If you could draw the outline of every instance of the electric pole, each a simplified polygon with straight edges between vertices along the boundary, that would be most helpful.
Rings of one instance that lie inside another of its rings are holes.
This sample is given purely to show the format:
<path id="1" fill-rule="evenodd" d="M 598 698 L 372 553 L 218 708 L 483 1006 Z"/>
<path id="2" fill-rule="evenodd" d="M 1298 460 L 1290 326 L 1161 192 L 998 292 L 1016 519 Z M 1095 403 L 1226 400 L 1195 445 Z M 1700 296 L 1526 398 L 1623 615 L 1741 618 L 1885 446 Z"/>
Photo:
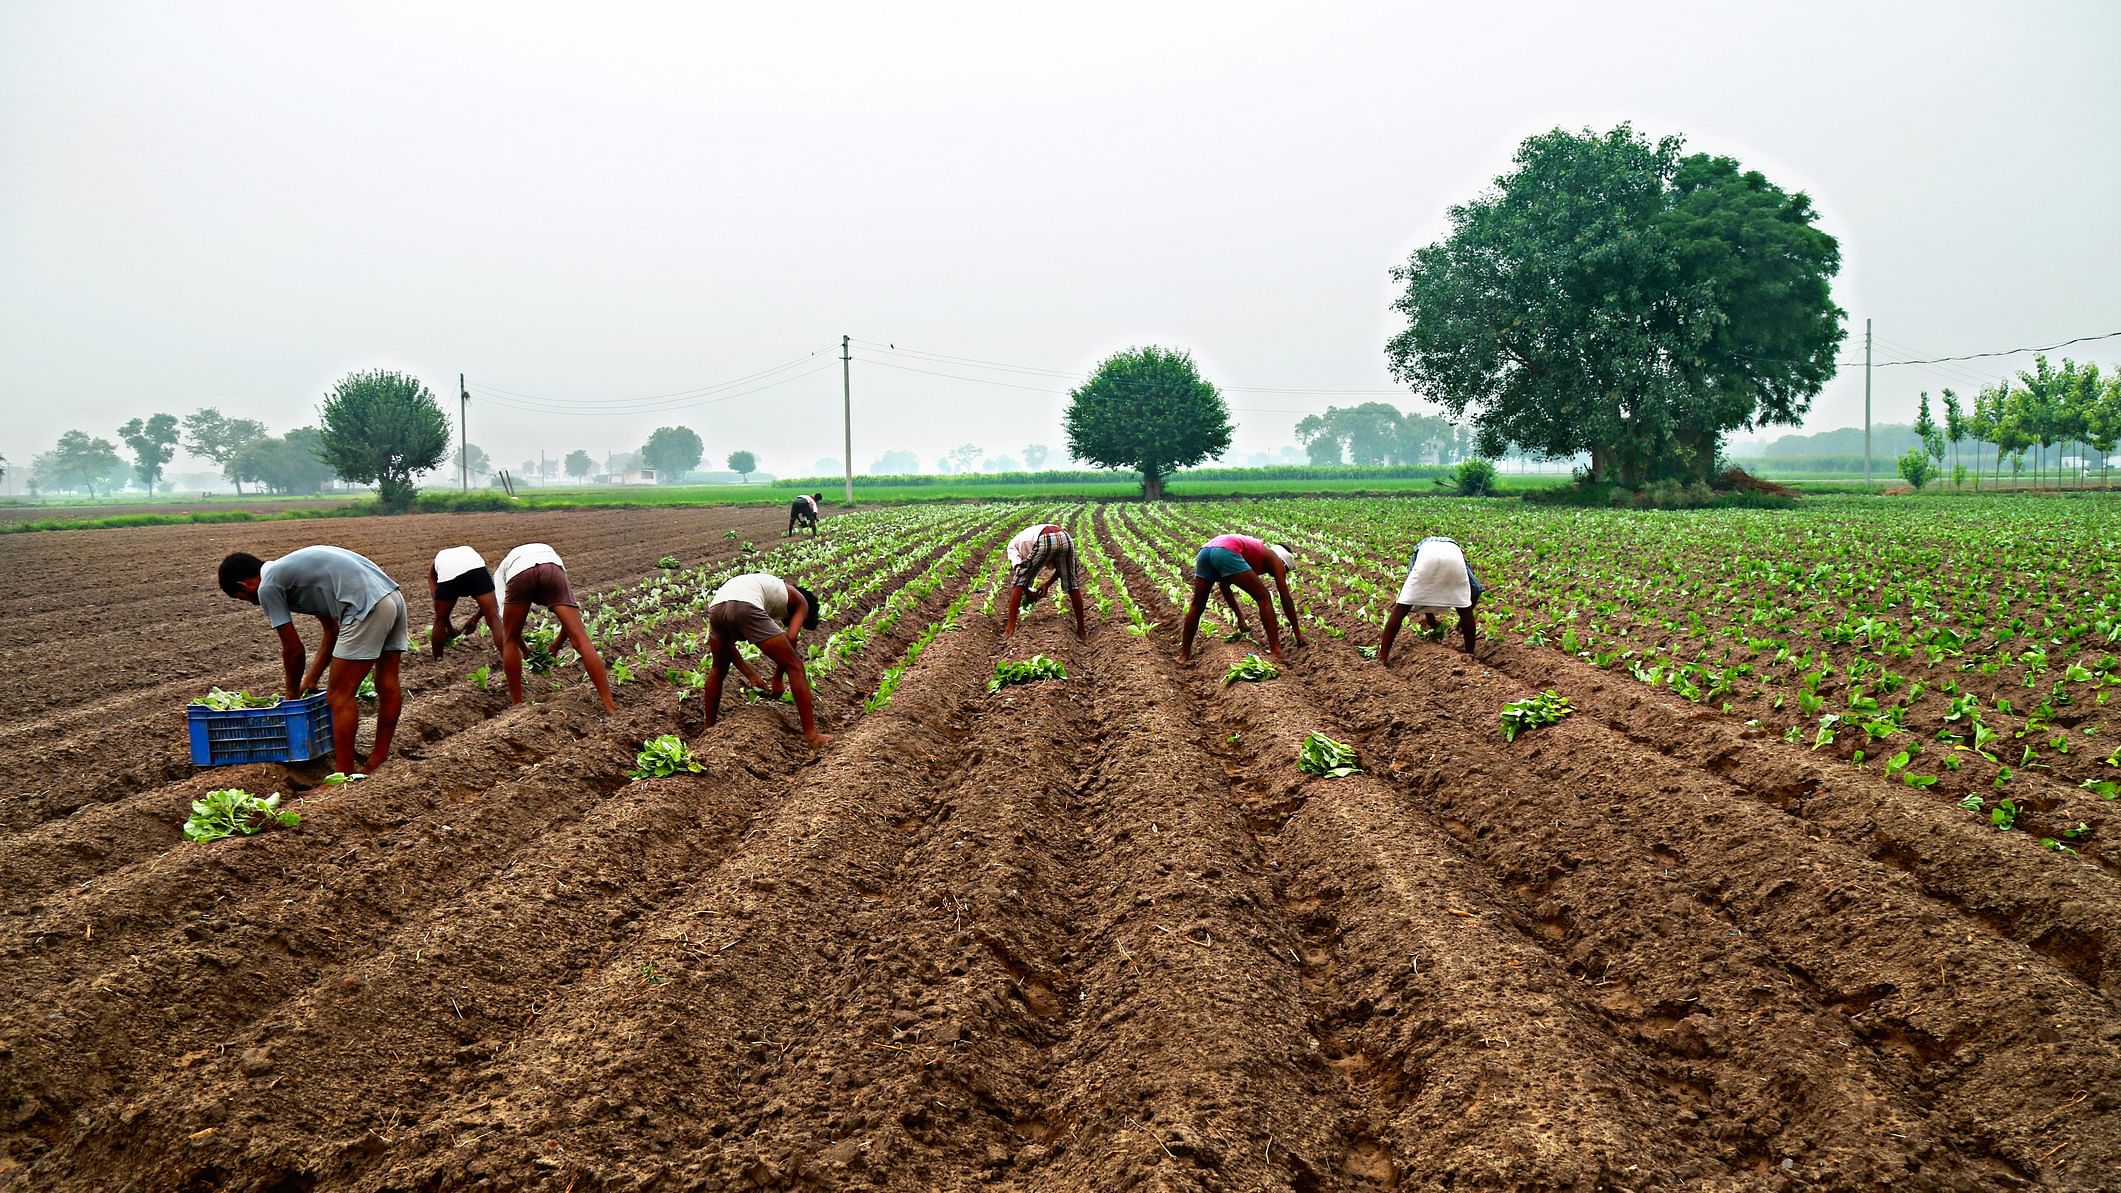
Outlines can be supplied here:
<path id="1" fill-rule="evenodd" d="M 850 507 L 855 503 L 852 479 L 851 421 L 851 368 L 850 337 L 843 334 L 842 340 L 843 354 L 843 426 L 844 440 L 843 447 L 845 486 L 845 502 Z"/>
<path id="2" fill-rule="evenodd" d="M 466 420 L 468 416 L 468 390 L 465 385 L 464 374 L 460 373 L 460 482 L 462 491 L 468 494 L 468 431 L 466 427 Z"/>
<path id="3" fill-rule="evenodd" d="M 1871 396 L 1872 340 L 1871 319 L 1866 318 L 1866 326 L 1864 411 L 1864 453 L 1865 461 L 1864 478 L 1867 486 L 1872 480 L 1871 443 Z"/>

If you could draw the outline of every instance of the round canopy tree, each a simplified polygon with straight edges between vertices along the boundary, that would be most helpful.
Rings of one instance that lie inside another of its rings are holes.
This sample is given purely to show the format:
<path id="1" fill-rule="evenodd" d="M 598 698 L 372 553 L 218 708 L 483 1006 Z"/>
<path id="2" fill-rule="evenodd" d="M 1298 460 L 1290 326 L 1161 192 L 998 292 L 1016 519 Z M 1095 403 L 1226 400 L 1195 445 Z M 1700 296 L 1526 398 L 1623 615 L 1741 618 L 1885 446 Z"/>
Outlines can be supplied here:
<path id="1" fill-rule="evenodd" d="M 450 448 L 450 423 L 432 392 L 416 378 L 385 369 L 348 374 L 327 394 L 320 411 L 318 456 L 341 478 L 354 483 L 376 485 L 379 504 L 385 511 L 398 512 L 409 509 L 417 492 L 411 478 L 439 467 Z"/>
<path id="2" fill-rule="evenodd" d="M 640 452 L 643 463 L 654 470 L 658 481 L 664 483 L 674 482 L 699 464 L 705 452 L 701 438 L 691 429 L 679 426 L 666 426 L 654 430 Z"/>
<path id="3" fill-rule="evenodd" d="M 1392 272 L 1407 287 L 1394 307 L 1409 318 L 1409 327 L 1387 343 L 1393 375 L 1444 405 L 1455 419 L 1471 410 L 1482 454 L 1498 455 L 1511 444 L 1552 457 L 1590 453 L 1594 477 L 1631 486 L 1663 476 L 1708 478 L 1725 432 L 1768 424 L 1797 424 L 1833 371 L 1846 314 L 1831 301 L 1830 282 L 1839 269 L 1838 244 L 1814 225 L 1816 214 L 1807 195 L 1787 193 L 1727 157 L 1681 156 L 1679 137 L 1651 143 L 1625 124 L 1605 134 L 1557 130 L 1527 139 L 1493 191 L 1450 211 L 1452 233 Z"/>
<path id="4" fill-rule="evenodd" d="M 567 475 L 578 480 L 590 476 L 594 469 L 592 459 L 585 450 L 577 449 L 567 455 L 564 466 Z"/>
<path id="5" fill-rule="evenodd" d="M 1064 423 L 1072 456 L 1102 467 L 1137 470 L 1143 475 L 1143 495 L 1151 501 L 1163 498 L 1163 478 L 1170 472 L 1219 455 L 1230 446 L 1232 430 L 1228 409 L 1217 387 L 1202 379 L 1188 354 L 1152 346 L 1125 350 L 1105 359 L 1087 382 L 1073 391 Z"/>
<path id="6" fill-rule="evenodd" d="M 748 482 L 748 475 L 757 469 L 756 455 L 752 452 L 745 450 L 731 452 L 726 459 L 726 467 L 740 475 L 740 481 Z"/>

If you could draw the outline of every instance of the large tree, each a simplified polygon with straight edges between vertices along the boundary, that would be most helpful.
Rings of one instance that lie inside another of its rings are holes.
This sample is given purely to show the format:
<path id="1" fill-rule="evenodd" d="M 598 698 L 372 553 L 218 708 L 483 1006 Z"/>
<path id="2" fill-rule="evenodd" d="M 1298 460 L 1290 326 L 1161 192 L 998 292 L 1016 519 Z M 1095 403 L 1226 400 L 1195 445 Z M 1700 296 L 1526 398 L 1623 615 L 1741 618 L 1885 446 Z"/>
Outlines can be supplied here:
<path id="1" fill-rule="evenodd" d="M 179 422 L 176 416 L 159 412 L 143 420 L 137 417 L 128 421 L 119 430 L 120 437 L 134 453 L 134 474 L 152 497 L 155 485 L 161 478 L 163 467 L 173 456 L 180 438 Z"/>
<path id="2" fill-rule="evenodd" d="M 700 464 L 705 447 L 697 433 L 682 426 L 659 427 L 652 433 L 639 453 L 643 463 L 654 470 L 660 483 L 673 483 Z"/>
<path id="3" fill-rule="evenodd" d="M 1231 445 L 1232 429 L 1228 408 L 1218 388 L 1201 378 L 1188 353 L 1151 346 L 1120 351 L 1101 362 L 1089 380 L 1072 391 L 1065 421 L 1069 450 L 1075 458 L 1106 468 L 1138 470 L 1142 475 L 1144 497 L 1160 501 L 1166 474 L 1222 454 Z"/>
<path id="4" fill-rule="evenodd" d="M 594 470 L 593 462 L 586 450 L 577 449 L 570 452 L 565 459 L 565 471 L 569 476 L 578 480 L 590 476 Z"/>
<path id="5" fill-rule="evenodd" d="M 1460 416 L 1471 410 L 1481 452 L 1495 456 L 1513 443 L 1550 458 L 1589 452 L 1594 477 L 1632 485 L 1660 476 L 1708 477 L 1725 432 L 1776 423 L 1797 424 L 1831 374 L 1846 329 L 1828 288 L 1839 267 L 1838 243 L 1818 228 L 1809 196 L 1787 193 L 1729 158 L 1682 154 L 1679 137 L 1650 142 L 1625 124 L 1607 133 L 1554 131 L 1527 139 L 1491 193 L 1450 210 L 1452 233 L 1392 272 L 1407 288 L 1395 304 L 1410 325 L 1386 345 L 1393 374 Z"/>
<path id="6" fill-rule="evenodd" d="M 329 391 L 320 409 L 321 456 L 341 479 L 377 486 L 379 506 L 393 513 L 410 508 L 417 491 L 412 478 L 436 468 L 444 461 L 450 442 L 450 423 L 434 395 L 418 378 L 388 370 L 373 370 L 346 375 Z"/>
<path id="7" fill-rule="evenodd" d="M 748 482 L 748 475 L 757 469 L 757 461 L 754 453 L 746 450 L 738 450 L 730 453 L 726 459 L 726 467 L 740 475 L 740 482 Z"/>
<path id="8" fill-rule="evenodd" d="M 460 477 L 485 477 L 492 471 L 491 460 L 488 453 L 478 445 L 463 443 L 450 452 L 448 464 L 451 470 L 457 472 Z"/>
<path id="9" fill-rule="evenodd" d="M 918 474 L 920 470 L 920 462 L 916 454 L 910 451 L 893 449 L 884 453 L 868 467 L 867 474 L 872 476 L 887 475 L 911 475 Z"/>
<path id="10" fill-rule="evenodd" d="M 216 407 L 197 410 L 183 418 L 184 449 L 193 455 L 213 461 L 235 485 L 240 495 L 242 480 L 232 469 L 232 462 L 245 446 L 267 437 L 267 426 L 258 420 L 224 417 Z"/>
<path id="11" fill-rule="evenodd" d="M 127 468 L 112 442 L 77 430 L 63 433 L 51 454 L 50 483 L 52 487 L 73 490 L 86 489 L 91 497 L 95 497 L 97 485 L 116 484 Z"/>
<path id="12" fill-rule="evenodd" d="M 1027 444 L 1023 451 L 1025 465 L 1028 470 L 1035 471 L 1041 470 L 1049 454 L 1049 449 L 1046 445 L 1038 443 Z"/>

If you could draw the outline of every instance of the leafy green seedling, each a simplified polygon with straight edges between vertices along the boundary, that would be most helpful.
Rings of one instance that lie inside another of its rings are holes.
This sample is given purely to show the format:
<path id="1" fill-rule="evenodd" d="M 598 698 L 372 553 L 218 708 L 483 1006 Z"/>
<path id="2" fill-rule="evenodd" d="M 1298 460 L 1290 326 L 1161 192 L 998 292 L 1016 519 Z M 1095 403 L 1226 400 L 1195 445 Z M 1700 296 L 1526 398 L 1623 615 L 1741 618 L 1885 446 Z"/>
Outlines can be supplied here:
<path id="1" fill-rule="evenodd" d="M 988 682 L 989 694 L 997 692 L 1004 687 L 1043 681 L 1064 679 L 1067 673 L 1063 663 L 1042 654 L 1036 654 L 1030 659 L 1019 662 L 997 662 L 994 677 Z"/>
<path id="2" fill-rule="evenodd" d="M 1325 778 L 1339 778 L 1363 772 L 1353 747 L 1314 731 L 1307 735 L 1299 750 L 1299 769 L 1304 773 Z"/>
<path id="3" fill-rule="evenodd" d="M 1556 723 L 1565 718 L 1573 711 L 1567 698 L 1550 689 L 1536 695 L 1507 703 L 1501 709 L 1501 731 L 1506 741 L 1513 741 L 1518 734 L 1535 728 Z"/>
<path id="4" fill-rule="evenodd" d="M 1279 673 L 1278 668 L 1255 654 L 1248 653 L 1244 659 L 1230 667 L 1223 678 L 1223 686 L 1229 686 L 1239 681 L 1254 682 L 1264 682 L 1278 677 Z"/>
<path id="5" fill-rule="evenodd" d="M 657 562 L 658 567 L 664 569 L 675 569 L 681 566 L 680 562 L 674 555 L 664 555 Z"/>
<path id="6" fill-rule="evenodd" d="M 2121 785 L 2112 780 L 2085 780 L 2079 785 L 2083 789 L 2088 790 L 2106 800 L 2112 800 L 2121 795 Z"/>
<path id="7" fill-rule="evenodd" d="M 369 674 L 364 676 L 356 692 L 357 699 L 372 700 L 379 698 L 374 679 L 373 671 Z"/>
<path id="8" fill-rule="evenodd" d="M 1367 659 L 1377 659 L 1379 651 L 1377 646 L 1365 646 L 1359 645 L 1355 648 L 1360 656 Z"/>
<path id="9" fill-rule="evenodd" d="M 364 781 L 370 777 L 365 774 L 350 774 L 335 771 L 325 777 L 324 784 L 328 786 L 335 786 Z"/>
<path id="10" fill-rule="evenodd" d="M 190 816 L 183 827 L 184 836 L 193 842 L 207 843 L 235 835 L 252 835 L 275 823 L 284 827 L 294 827 L 300 823 L 301 816 L 293 811 L 279 811 L 281 795 L 277 792 L 263 799 L 241 789 L 217 789 L 192 803 Z"/>
<path id="11" fill-rule="evenodd" d="M 491 673 L 491 664 L 473 669 L 468 676 L 476 686 L 482 690 L 488 690 Z"/>
<path id="12" fill-rule="evenodd" d="M 682 740 L 676 734 L 666 734 L 644 742 L 637 756 L 635 768 L 627 773 L 634 779 L 666 777 L 682 772 L 699 773 L 705 769 L 692 756 Z"/>
<path id="13" fill-rule="evenodd" d="M 203 706 L 215 711 L 230 711 L 276 707 L 282 701 L 280 696 L 254 696 L 246 691 L 230 692 L 215 686 L 206 696 L 194 699 L 191 704 Z"/>

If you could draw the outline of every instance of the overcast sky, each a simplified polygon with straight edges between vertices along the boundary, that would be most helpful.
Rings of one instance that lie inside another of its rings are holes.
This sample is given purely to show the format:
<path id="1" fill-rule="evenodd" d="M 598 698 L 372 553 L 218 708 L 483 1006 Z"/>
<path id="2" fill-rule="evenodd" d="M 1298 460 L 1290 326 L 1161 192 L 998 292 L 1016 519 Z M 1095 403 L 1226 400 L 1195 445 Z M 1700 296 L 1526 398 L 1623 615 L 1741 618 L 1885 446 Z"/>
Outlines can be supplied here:
<path id="1" fill-rule="evenodd" d="M 1446 231 L 1446 206 L 1477 195 L 1530 133 L 1624 122 L 1727 155 L 1813 197 L 1845 257 L 1836 289 L 1859 358 L 1864 317 L 1876 319 L 1882 359 L 1978 352 L 2121 329 L 2121 4 L 1436 5 L 1356 4 L 787 5 L 0 2 L 0 452 L 20 464 L 73 426 L 108 436 L 130 416 L 210 405 L 284 429 L 306 423 L 335 378 L 366 366 L 410 370 L 451 400 L 460 370 L 472 383 L 471 438 L 507 465 L 546 452 L 630 450 L 665 422 L 695 427 L 714 462 L 742 447 L 785 476 L 841 454 L 839 336 L 854 336 L 854 462 L 909 448 L 926 464 L 959 442 L 1017 457 L 1030 441 L 1059 447 L 1066 375 L 989 369 L 938 357 L 1080 374 L 1112 350 L 1152 342 L 1189 350 L 1238 411 L 1234 457 L 1287 446 L 1299 414 L 1393 390 L 1382 345 L 1399 327 L 1388 270 Z M 1919 388 L 1978 388 L 1997 362 L 1876 373 L 1877 421 L 1907 421 Z M 1810 430 L 1861 422 L 1862 370 L 1845 368 L 1815 403 Z M 2081 359 L 2121 362 L 2121 339 L 2071 350 Z"/>

